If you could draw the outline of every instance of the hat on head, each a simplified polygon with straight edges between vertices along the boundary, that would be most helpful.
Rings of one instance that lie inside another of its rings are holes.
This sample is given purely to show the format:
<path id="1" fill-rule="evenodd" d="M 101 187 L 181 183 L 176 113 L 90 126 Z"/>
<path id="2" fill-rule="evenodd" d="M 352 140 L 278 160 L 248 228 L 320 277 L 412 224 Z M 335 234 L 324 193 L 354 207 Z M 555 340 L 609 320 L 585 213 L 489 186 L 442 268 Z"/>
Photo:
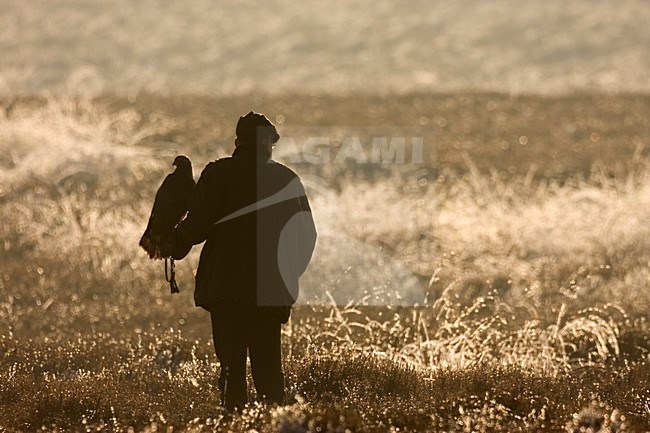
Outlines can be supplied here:
<path id="1" fill-rule="evenodd" d="M 266 139 L 270 137 L 273 144 L 280 138 L 275 126 L 265 115 L 252 112 L 240 117 L 236 127 L 236 134 L 238 139 L 243 142 L 252 142 L 260 144 Z"/>

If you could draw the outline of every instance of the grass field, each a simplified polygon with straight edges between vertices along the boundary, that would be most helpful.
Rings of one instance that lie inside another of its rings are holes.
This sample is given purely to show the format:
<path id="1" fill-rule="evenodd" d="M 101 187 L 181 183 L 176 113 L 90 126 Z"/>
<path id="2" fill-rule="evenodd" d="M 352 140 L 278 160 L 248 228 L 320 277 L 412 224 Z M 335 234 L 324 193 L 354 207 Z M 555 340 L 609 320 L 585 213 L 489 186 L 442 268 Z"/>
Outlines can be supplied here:
<path id="1" fill-rule="evenodd" d="M 341 96 L 223 97 L 138 95 L 130 97 L 106 95 L 92 99 L 57 97 L 6 97 L 0 100 L 0 250 L 0 431 L 58 430 L 157 431 L 447 431 L 650 431 L 650 227 L 650 164 L 650 96 L 637 94 L 548 97 L 486 93 L 449 93 L 384 97 L 361 95 Z M 320 235 L 314 260 L 301 281 L 303 299 L 283 333 L 288 386 L 298 402 L 278 409 L 253 404 L 242 414 L 226 420 L 218 409 L 217 366 L 210 339 L 209 314 L 192 306 L 192 272 L 198 261 L 198 247 L 178 267 L 181 295 L 169 295 L 160 262 L 150 262 L 137 244 L 146 222 L 154 194 L 177 152 L 193 158 L 196 176 L 207 161 L 231 153 L 236 119 L 250 109 L 267 113 L 279 125 L 281 135 L 299 140 L 316 131 L 331 137 L 333 154 L 341 149 L 340 136 L 390 130 L 395 136 L 423 136 L 423 162 L 415 164 L 296 163 L 279 144 L 278 157 L 295 169 L 305 181 Z M 407 301 L 393 302 L 396 292 Z M 424 300 L 413 306 L 409 296 Z"/>

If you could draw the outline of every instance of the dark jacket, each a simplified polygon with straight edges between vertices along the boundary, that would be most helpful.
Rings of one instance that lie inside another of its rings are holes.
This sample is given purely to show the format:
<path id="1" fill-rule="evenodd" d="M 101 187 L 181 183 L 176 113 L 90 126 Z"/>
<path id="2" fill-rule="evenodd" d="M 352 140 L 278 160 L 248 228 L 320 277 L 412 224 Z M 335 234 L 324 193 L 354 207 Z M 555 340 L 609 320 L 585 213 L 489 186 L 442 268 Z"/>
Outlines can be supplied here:
<path id="1" fill-rule="evenodd" d="M 298 278 L 305 270 L 312 256 L 316 239 L 316 232 L 311 212 L 304 188 L 297 175 L 287 167 L 271 159 L 269 154 L 253 144 L 242 144 L 236 148 L 232 156 L 209 163 L 204 169 L 191 197 L 187 217 L 175 228 L 173 256 L 177 259 L 183 258 L 193 246 L 205 241 L 196 275 L 195 304 L 209 310 L 218 303 L 232 302 L 261 307 L 278 307 L 287 312 L 283 320 L 288 319 L 288 312 L 298 296 Z"/>

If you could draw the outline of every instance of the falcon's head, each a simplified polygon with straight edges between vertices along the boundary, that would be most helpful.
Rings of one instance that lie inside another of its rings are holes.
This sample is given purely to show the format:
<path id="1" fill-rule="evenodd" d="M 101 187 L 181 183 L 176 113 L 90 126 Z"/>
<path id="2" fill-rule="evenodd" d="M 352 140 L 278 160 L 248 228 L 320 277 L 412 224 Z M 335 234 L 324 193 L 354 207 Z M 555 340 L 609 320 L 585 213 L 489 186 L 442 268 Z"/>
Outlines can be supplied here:
<path id="1" fill-rule="evenodd" d="M 189 158 L 183 155 L 178 155 L 174 160 L 172 165 L 177 167 L 180 169 L 187 169 L 191 170 L 192 168 L 191 162 Z"/>

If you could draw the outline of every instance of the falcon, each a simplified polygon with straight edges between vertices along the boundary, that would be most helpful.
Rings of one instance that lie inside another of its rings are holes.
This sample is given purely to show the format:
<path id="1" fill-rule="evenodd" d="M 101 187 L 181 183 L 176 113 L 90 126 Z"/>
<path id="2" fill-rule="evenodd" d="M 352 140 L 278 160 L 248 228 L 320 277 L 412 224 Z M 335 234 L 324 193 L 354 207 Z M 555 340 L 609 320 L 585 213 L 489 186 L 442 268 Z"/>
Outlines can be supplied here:
<path id="1" fill-rule="evenodd" d="M 186 156 L 180 155 L 174 158 L 173 165 L 177 168 L 165 178 L 156 194 L 151 214 L 145 232 L 140 240 L 139 244 L 148 254 L 151 259 L 167 259 L 162 253 L 164 243 L 168 242 L 175 227 L 182 219 L 188 210 L 188 202 L 195 185 L 191 162 Z M 172 285 L 172 292 L 175 292 L 175 281 Z M 174 264 L 172 258 L 172 281 Z"/>

